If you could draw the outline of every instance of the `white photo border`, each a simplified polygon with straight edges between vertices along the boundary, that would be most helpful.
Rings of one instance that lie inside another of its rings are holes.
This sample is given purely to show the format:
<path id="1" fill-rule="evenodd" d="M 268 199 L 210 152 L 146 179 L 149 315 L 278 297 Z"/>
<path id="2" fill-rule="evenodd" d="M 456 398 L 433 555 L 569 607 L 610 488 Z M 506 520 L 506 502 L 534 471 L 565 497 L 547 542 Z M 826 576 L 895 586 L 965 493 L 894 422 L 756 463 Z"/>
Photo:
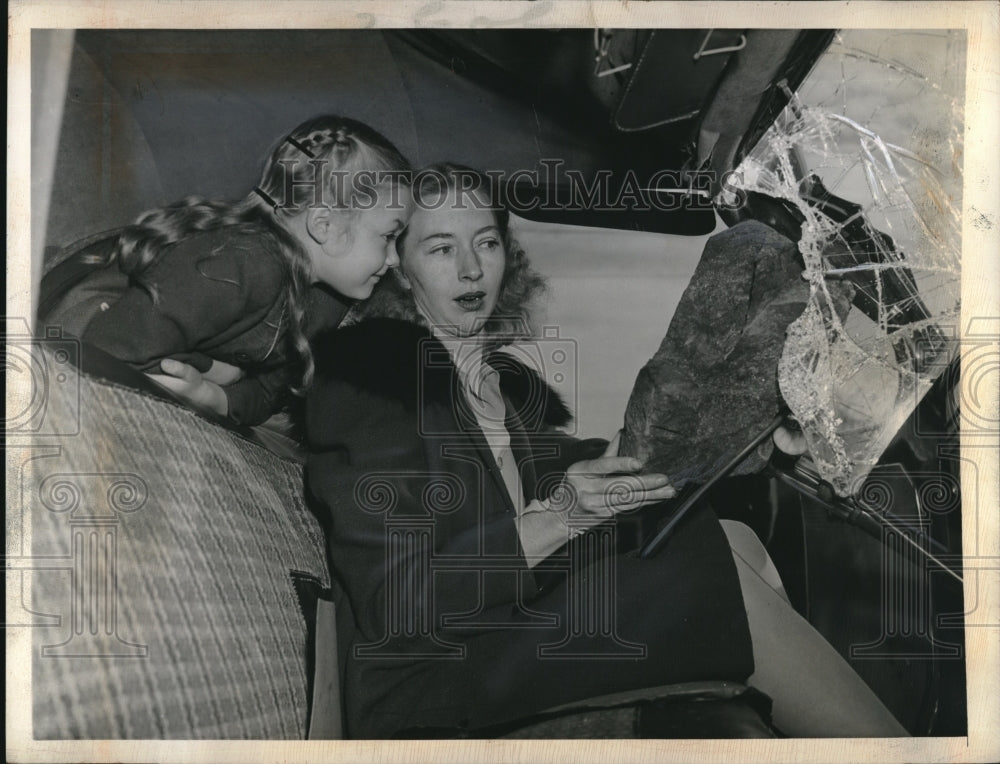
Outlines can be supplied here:
<path id="1" fill-rule="evenodd" d="M 11 0 L 8 11 L 7 316 L 32 316 L 35 287 L 31 252 L 30 35 L 34 28 L 262 29 L 400 27 L 523 27 L 832 28 L 964 28 L 968 35 L 963 199 L 962 326 L 977 318 L 1000 324 L 1000 122 L 1000 5 L 995 2 L 669 2 L 630 0 L 459 1 L 260 0 Z M 968 736 L 960 738 L 780 740 L 414 741 L 64 741 L 31 739 L 31 630 L 6 630 L 6 756 L 9 761 L 319 761 L 404 762 L 427 761 L 537 762 L 844 761 L 915 762 L 1000 760 L 1000 626 L 966 628 L 968 707 Z M 984 479 L 979 483 L 979 510 L 962 513 L 966 555 L 972 538 L 978 540 L 977 557 L 1000 561 L 1000 507 L 997 443 L 970 442 L 962 432 L 963 456 L 975 462 Z M 966 610 L 983 609 L 985 623 L 1000 623 L 1000 564 L 979 569 L 978 593 L 966 586 Z M 7 410 L 24 391 L 8 375 Z M 975 496 L 969 470 L 963 470 L 963 495 Z M 999 398 L 995 373 L 981 391 Z"/>

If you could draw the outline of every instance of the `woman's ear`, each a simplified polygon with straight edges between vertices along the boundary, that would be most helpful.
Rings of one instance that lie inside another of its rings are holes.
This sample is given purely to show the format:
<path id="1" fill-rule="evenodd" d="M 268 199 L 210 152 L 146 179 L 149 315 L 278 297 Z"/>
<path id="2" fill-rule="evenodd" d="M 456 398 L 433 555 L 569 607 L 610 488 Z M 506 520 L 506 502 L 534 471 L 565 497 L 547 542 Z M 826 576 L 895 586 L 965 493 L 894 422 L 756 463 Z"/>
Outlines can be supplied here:
<path id="1" fill-rule="evenodd" d="M 403 272 L 401 267 L 397 267 L 392 269 L 394 275 L 401 287 L 407 291 L 411 291 L 412 287 L 410 282 Z"/>

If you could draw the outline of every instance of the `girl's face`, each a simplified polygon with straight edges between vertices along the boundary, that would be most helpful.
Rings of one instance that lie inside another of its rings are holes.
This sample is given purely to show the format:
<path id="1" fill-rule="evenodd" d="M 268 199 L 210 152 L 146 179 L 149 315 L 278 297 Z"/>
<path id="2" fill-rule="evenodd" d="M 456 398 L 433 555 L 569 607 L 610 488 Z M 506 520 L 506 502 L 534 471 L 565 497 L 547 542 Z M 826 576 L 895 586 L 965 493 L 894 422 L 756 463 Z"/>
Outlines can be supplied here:
<path id="1" fill-rule="evenodd" d="M 352 215 L 336 211 L 332 214 L 343 216 L 334 233 L 325 239 L 312 258 L 312 276 L 314 281 L 325 283 L 346 297 L 359 300 L 368 298 L 380 278 L 399 262 L 395 244 L 396 238 L 405 225 L 412 208 L 412 200 L 408 187 L 380 190 L 373 208 L 357 211 Z"/>
<path id="2" fill-rule="evenodd" d="M 479 199 L 480 204 L 466 192 L 460 202 L 452 189 L 441 197 L 417 208 L 410 220 L 404 242 L 400 271 L 404 284 L 411 288 L 417 305 L 432 323 L 445 332 L 462 338 L 478 334 L 496 306 L 504 273 L 506 254 L 493 212 Z"/>

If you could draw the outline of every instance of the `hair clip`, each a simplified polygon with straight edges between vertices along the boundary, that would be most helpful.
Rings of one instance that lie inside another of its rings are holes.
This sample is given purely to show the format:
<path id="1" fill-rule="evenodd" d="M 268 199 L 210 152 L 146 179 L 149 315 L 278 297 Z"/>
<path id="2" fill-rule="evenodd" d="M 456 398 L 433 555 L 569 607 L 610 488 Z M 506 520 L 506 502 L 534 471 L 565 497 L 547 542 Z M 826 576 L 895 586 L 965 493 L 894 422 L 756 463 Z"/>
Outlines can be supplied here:
<path id="1" fill-rule="evenodd" d="M 259 187 L 255 186 L 252 191 L 256 194 L 276 212 L 278 209 L 278 203 L 269 195 Z"/>
<path id="2" fill-rule="evenodd" d="M 307 149 L 304 145 L 295 139 L 290 136 L 285 138 L 285 141 L 289 143 L 299 150 L 303 154 L 310 158 L 315 158 L 315 154 L 311 150 Z"/>

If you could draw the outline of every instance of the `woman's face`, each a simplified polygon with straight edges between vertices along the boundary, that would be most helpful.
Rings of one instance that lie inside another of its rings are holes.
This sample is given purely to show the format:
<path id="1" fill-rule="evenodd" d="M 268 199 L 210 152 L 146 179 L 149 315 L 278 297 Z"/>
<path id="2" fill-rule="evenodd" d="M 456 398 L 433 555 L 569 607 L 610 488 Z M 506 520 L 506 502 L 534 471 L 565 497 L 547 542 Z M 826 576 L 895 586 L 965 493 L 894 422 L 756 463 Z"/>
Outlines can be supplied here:
<path id="1" fill-rule="evenodd" d="M 465 193 L 460 197 L 452 189 L 442 197 L 427 200 L 424 205 L 417 205 L 408 226 L 401 254 L 400 275 L 412 291 L 416 304 L 431 322 L 444 332 L 461 338 L 478 334 L 496 306 L 504 273 L 506 256 L 501 236 L 493 213 L 482 198 Z"/>

